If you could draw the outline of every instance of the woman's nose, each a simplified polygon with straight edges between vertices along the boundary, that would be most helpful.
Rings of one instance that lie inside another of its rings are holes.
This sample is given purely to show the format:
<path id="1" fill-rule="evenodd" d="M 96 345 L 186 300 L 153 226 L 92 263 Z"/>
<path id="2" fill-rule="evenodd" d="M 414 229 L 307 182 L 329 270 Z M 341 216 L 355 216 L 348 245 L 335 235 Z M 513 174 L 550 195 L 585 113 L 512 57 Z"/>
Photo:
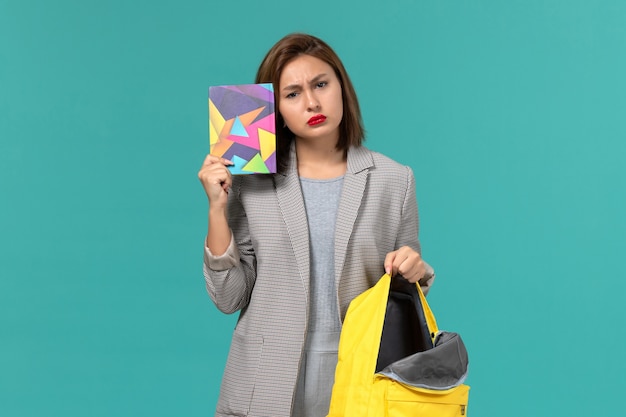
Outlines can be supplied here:
<path id="1" fill-rule="evenodd" d="M 307 104 L 308 110 L 313 111 L 318 110 L 320 107 L 319 101 L 313 92 L 309 91 L 308 93 L 307 91 Z"/>

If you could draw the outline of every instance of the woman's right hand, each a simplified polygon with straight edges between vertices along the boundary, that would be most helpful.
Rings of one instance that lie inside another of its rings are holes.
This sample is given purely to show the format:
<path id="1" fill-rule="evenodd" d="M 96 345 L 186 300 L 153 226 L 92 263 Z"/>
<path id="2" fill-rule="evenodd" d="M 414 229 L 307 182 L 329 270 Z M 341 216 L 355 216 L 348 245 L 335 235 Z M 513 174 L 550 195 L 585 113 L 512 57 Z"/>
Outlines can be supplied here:
<path id="1" fill-rule="evenodd" d="M 198 177 L 203 186 L 209 201 L 211 208 L 216 209 L 220 208 L 225 210 L 227 203 L 228 192 L 232 184 L 232 175 L 226 166 L 235 165 L 229 160 L 208 154 L 205 159 L 201 168 L 198 173 Z"/>

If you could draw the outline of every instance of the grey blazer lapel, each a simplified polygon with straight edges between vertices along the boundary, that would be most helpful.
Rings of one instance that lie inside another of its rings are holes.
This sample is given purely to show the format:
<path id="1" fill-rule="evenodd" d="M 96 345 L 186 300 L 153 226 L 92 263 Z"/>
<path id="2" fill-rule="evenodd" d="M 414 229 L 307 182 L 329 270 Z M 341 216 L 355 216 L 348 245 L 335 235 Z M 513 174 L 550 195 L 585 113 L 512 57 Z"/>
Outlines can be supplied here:
<path id="1" fill-rule="evenodd" d="M 307 299 L 309 290 L 310 270 L 309 233 L 305 207 L 299 179 L 297 172 L 297 163 L 294 150 L 292 149 L 289 166 L 286 174 L 275 174 L 274 178 L 278 202 L 283 218 L 285 222 L 298 267 L 298 272 L 304 286 Z"/>
<path id="2" fill-rule="evenodd" d="M 336 285 L 338 286 L 342 273 L 346 258 L 347 247 L 361 203 L 364 194 L 368 176 L 369 168 L 373 166 L 373 159 L 370 151 L 361 146 L 354 148 L 350 148 L 348 152 L 347 169 L 344 181 L 341 199 L 337 214 L 335 234 L 335 267 Z"/>

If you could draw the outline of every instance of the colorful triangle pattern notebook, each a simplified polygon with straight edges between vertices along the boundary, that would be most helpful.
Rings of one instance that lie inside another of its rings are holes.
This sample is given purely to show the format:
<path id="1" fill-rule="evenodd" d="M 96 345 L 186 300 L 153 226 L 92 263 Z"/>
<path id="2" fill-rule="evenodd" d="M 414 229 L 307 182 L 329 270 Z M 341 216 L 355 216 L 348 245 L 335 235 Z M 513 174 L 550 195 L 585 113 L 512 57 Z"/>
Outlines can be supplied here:
<path id="1" fill-rule="evenodd" d="M 209 88 L 209 129 L 210 151 L 212 155 L 223 157 L 232 161 L 235 165 L 229 167 L 232 174 L 276 173 L 276 145 L 275 108 L 273 87 L 271 83 L 251 84 L 214 86 Z"/>

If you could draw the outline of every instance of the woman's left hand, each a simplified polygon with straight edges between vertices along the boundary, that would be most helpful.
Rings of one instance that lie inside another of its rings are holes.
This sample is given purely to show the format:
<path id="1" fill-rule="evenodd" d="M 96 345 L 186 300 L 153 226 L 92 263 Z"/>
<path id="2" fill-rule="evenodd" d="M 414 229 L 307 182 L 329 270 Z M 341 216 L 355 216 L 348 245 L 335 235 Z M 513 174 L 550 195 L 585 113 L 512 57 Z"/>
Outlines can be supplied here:
<path id="1" fill-rule="evenodd" d="M 417 283 L 426 273 L 426 267 L 421 255 L 409 246 L 404 246 L 396 250 L 388 253 L 385 258 L 384 264 L 385 272 L 393 276 L 394 275 L 399 274 L 412 283 Z"/>

